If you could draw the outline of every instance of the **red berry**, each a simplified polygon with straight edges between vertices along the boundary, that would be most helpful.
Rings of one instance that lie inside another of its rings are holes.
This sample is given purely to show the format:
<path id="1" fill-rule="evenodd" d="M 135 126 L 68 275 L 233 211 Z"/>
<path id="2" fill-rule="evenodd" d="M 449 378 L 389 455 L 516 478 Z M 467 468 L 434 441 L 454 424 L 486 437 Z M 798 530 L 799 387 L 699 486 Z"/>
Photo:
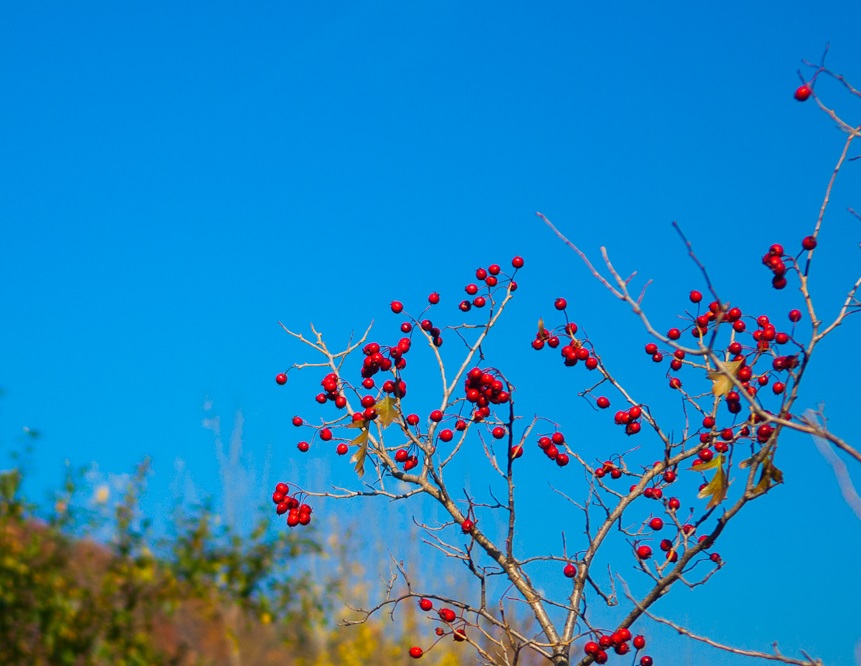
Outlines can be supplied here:
<path id="1" fill-rule="evenodd" d="M 554 305 L 557 310 L 564 310 L 567 306 L 567 302 L 563 297 L 562 299 L 561 297 L 556 299 Z"/>
<path id="2" fill-rule="evenodd" d="M 336 452 L 337 454 L 342 456 L 348 453 L 349 448 L 347 444 L 342 442 L 338 444 L 336 448 Z"/>
<path id="3" fill-rule="evenodd" d="M 564 467 L 568 465 L 570 461 L 569 456 L 565 453 L 558 453 L 555 459 L 556 464 L 560 467 Z"/>
<path id="4" fill-rule="evenodd" d="M 396 452 L 394 458 L 396 462 L 401 463 L 405 462 L 409 457 L 408 450 L 400 448 Z"/>
<path id="5" fill-rule="evenodd" d="M 320 439 L 324 441 L 330 441 L 333 435 L 329 428 L 323 428 L 319 433 Z"/>
<path id="6" fill-rule="evenodd" d="M 647 545 L 640 545 L 636 550 L 637 556 L 641 559 L 649 559 L 652 555 L 652 549 Z"/>
<path id="7" fill-rule="evenodd" d="M 448 429 L 443 429 L 439 434 L 439 439 L 444 442 L 449 442 L 453 439 L 453 434 L 452 430 Z"/>
<path id="8" fill-rule="evenodd" d="M 633 646 L 638 650 L 645 648 L 646 642 L 644 636 L 638 635 L 633 638 Z"/>
<path id="9" fill-rule="evenodd" d="M 806 83 L 798 87 L 794 93 L 794 97 L 797 101 L 802 102 L 808 100 L 812 93 L 812 88 Z"/>
<path id="10" fill-rule="evenodd" d="M 802 318 L 802 314 L 799 309 L 794 309 L 790 311 L 788 316 L 791 322 L 796 323 Z"/>
<path id="11" fill-rule="evenodd" d="M 390 306 L 393 313 L 398 314 L 402 312 L 404 308 L 403 304 L 398 301 L 392 301 Z"/>
<path id="12" fill-rule="evenodd" d="M 478 291 L 478 286 L 475 284 L 468 284 L 465 288 L 465 290 L 468 295 L 472 295 L 474 296 Z"/>
<path id="13" fill-rule="evenodd" d="M 811 251 L 817 247 L 817 239 L 812 236 L 806 236 L 802 241 L 802 246 L 804 250 Z"/>
<path id="14" fill-rule="evenodd" d="M 504 437 L 506 433 L 506 429 L 501 426 L 495 426 L 492 431 L 492 436 L 496 439 L 500 439 Z"/>
<path id="15" fill-rule="evenodd" d="M 689 295 L 689 298 L 692 303 L 697 303 L 701 302 L 703 297 L 702 293 L 696 290 L 692 290 Z"/>
<path id="16" fill-rule="evenodd" d="M 668 508 L 672 511 L 677 511 L 680 507 L 680 499 L 673 497 L 668 500 Z"/>
<path id="17" fill-rule="evenodd" d="M 600 646 L 595 641 L 591 641 L 586 643 L 584 647 L 584 651 L 587 655 L 594 656 L 599 652 Z"/>
<path id="18" fill-rule="evenodd" d="M 662 529 L 664 523 L 662 519 L 658 517 L 655 517 L 650 520 L 649 524 L 650 528 L 657 531 Z"/>
<path id="19" fill-rule="evenodd" d="M 645 345 L 645 350 L 646 354 L 650 355 L 654 355 L 658 352 L 658 348 L 657 344 L 653 343 L 649 343 Z"/>
<path id="20" fill-rule="evenodd" d="M 428 302 L 433 305 L 438 304 L 440 300 L 440 295 L 436 292 L 432 292 L 428 297 Z"/>
<path id="21" fill-rule="evenodd" d="M 302 441 L 297 444 L 298 451 L 303 452 L 303 453 L 307 452 L 310 448 L 310 444 L 306 441 Z"/>
<path id="22" fill-rule="evenodd" d="M 284 495 L 287 495 L 289 492 L 289 486 L 282 482 L 276 483 L 275 491 Z"/>
<path id="23" fill-rule="evenodd" d="M 456 613 L 452 610 L 448 608 L 441 608 L 438 614 L 442 620 L 448 623 L 453 622 L 456 618 Z"/>
<path id="24" fill-rule="evenodd" d="M 409 651 L 410 656 L 415 659 L 422 657 L 423 653 L 423 649 L 417 646 L 412 646 Z"/>
<path id="25" fill-rule="evenodd" d="M 414 426 L 418 425 L 419 421 L 420 420 L 418 415 L 416 414 L 409 414 L 406 418 L 406 420 L 409 425 Z"/>
<path id="26" fill-rule="evenodd" d="M 462 532 L 466 534 L 472 532 L 474 526 L 474 522 L 469 519 L 465 519 L 461 525 Z"/>
<path id="27" fill-rule="evenodd" d="M 488 272 L 492 275 L 497 275 L 501 272 L 501 268 L 498 264 L 493 264 L 488 267 Z"/>
<path id="28" fill-rule="evenodd" d="M 433 604 L 431 600 L 423 598 L 419 601 L 419 605 L 422 611 L 429 611 L 433 609 Z"/>
<path id="29" fill-rule="evenodd" d="M 556 445 L 562 445 L 565 440 L 564 435 L 560 432 L 555 432 L 551 437 L 551 442 Z"/>
<path id="30" fill-rule="evenodd" d="M 669 384 L 670 388 L 675 389 L 680 389 L 682 384 L 680 379 L 676 377 L 672 377 L 674 378 L 671 378 Z"/>
<path id="31" fill-rule="evenodd" d="M 443 415 L 441 411 L 439 410 L 434 410 L 430 413 L 429 417 L 431 421 L 438 422 L 442 420 Z"/>
<path id="32" fill-rule="evenodd" d="M 486 300 L 484 296 L 477 296 L 473 301 L 473 305 L 478 308 L 483 308 L 486 304 Z"/>
<path id="33" fill-rule="evenodd" d="M 567 578 L 573 578 L 577 573 L 577 567 L 573 563 L 569 563 L 564 566 L 563 573 Z"/>
<path id="34" fill-rule="evenodd" d="M 522 268 L 524 264 L 524 259 L 520 256 L 515 256 L 512 260 L 512 266 L 516 269 Z"/>
<path id="35" fill-rule="evenodd" d="M 601 396 L 597 399 L 596 403 L 599 408 L 604 409 L 608 408 L 610 405 L 609 399 L 603 396 Z"/>
<path id="36" fill-rule="evenodd" d="M 286 384 L 288 378 L 287 377 L 286 373 L 280 373 L 278 374 L 277 374 L 275 379 L 277 384 L 282 385 Z"/>
<path id="37" fill-rule="evenodd" d="M 523 445 L 515 445 L 510 448 L 509 455 L 510 459 L 515 459 L 521 457 L 523 454 Z"/>

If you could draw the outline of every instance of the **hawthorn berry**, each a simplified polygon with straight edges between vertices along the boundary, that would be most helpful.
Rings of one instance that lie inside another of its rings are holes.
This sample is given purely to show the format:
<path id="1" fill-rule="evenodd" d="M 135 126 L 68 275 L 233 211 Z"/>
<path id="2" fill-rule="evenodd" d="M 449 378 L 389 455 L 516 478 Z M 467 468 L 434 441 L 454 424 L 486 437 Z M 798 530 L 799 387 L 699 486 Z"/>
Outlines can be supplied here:
<path id="1" fill-rule="evenodd" d="M 434 410 L 429 414 L 429 419 L 434 422 L 438 422 L 442 420 L 443 415 L 441 411 L 439 410 Z"/>
<path id="2" fill-rule="evenodd" d="M 338 444 L 336 448 L 336 452 L 337 454 L 342 456 L 348 453 L 349 448 L 347 444 L 343 442 Z"/>
<path id="3" fill-rule="evenodd" d="M 560 467 L 564 467 L 568 465 L 570 461 L 569 456 L 565 453 L 558 453 L 555 459 L 556 464 Z"/>
<path id="4" fill-rule="evenodd" d="M 412 646 L 409 651 L 410 656 L 415 659 L 421 658 L 423 654 L 423 649 L 417 646 Z"/>
<path id="5" fill-rule="evenodd" d="M 584 651 L 587 655 L 594 656 L 597 654 L 601 647 L 597 643 L 593 641 L 588 641 L 584 646 Z"/>
<path id="6" fill-rule="evenodd" d="M 331 430 L 328 428 L 323 428 L 319 433 L 320 439 L 324 441 L 330 441 L 333 436 Z"/>
<path id="7" fill-rule="evenodd" d="M 286 384 L 288 378 L 286 373 L 281 373 L 277 374 L 275 379 L 277 384 L 282 385 Z"/>
<path id="8" fill-rule="evenodd" d="M 298 450 L 303 453 L 307 452 L 310 448 L 309 442 L 305 441 L 300 441 L 297 445 Z"/>
<path id="9" fill-rule="evenodd" d="M 599 408 L 604 409 L 608 408 L 610 405 L 609 399 L 604 396 L 597 397 L 596 403 Z"/>
<path id="10" fill-rule="evenodd" d="M 505 428 L 501 426 L 495 426 L 492 431 L 492 436 L 496 439 L 501 439 L 505 436 L 506 432 Z"/>
<path id="11" fill-rule="evenodd" d="M 491 264 L 488 268 L 488 272 L 493 276 L 497 275 L 501 272 L 501 268 L 499 265 L 495 264 Z"/>
<path id="12" fill-rule="evenodd" d="M 401 463 L 406 462 L 409 457 L 409 452 L 405 449 L 401 448 L 396 451 L 394 458 L 396 462 Z"/>
<path id="13" fill-rule="evenodd" d="M 556 299 L 554 305 L 557 310 L 563 310 L 567 307 L 567 303 L 566 299 L 560 297 Z"/>
<path id="14" fill-rule="evenodd" d="M 517 459 L 523 455 L 523 445 L 515 445 L 510 448 L 509 455 L 510 459 Z"/>
<path id="15" fill-rule="evenodd" d="M 813 236 L 806 236 L 802 241 L 802 246 L 804 250 L 809 251 L 814 250 L 817 246 L 817 239 Z"/>
<path id="16" fill-rule="evenodd" d="M 702 301 L 703 296 L 701 292 L 696 290 L 692 290 L 689 295 L 689 298 L 692 303 L 698 303 Z"/>
<path id="17" fill-rule="evenodd" d="M 655 517 L 650 520 L 649 524 L 650 528 L 657 531 L 662 529 L 664 524 L 662 519 L 659 517 Z"/>
<path id="18" fill-rule="evenodd" d="M 520 256 L 515 256 L 512 260 L 512 266 L 516 269 L 522 268 L 524 265 L 524 259 Z"/>
<path id="19" fill-rule="evenodd" d="M 653 659 L 649 656 L 643 656 L 640 660 L 640 666 L 653 666 Z"/>
<path id="20" fill-rule="evenodd" d="M 474 526 L 474 522 L 467 518 L 462 522 L 461 527 L 463 533 L 467 534 L 473 531 Z"/>
<path id="21" fill-rule="evenodd" d="M 789 312 L 788 317 L 791 322 L 796 323 L 801 320 L 802 314 L 799 309 L 794 309 Z"/>
<path id="22" fill-rule="evenodd" d="M 440 295 L 436 292 L 432 292 L 428 297 L 428 302 L 432 305 L 438 304 L 440 300 Z"/>
<path id="23" fill-rule="evenodd" d="M 433 604 L 431 600 L 426 598 L 422 598 L 419 602 L 419 606 L 422 611 L 429 611 L 433 609 Z"/>
<path id="24" fill-rule="evenodd" d="M 644 648 L 646 644 L 645 638 L 641 634 L 634 637 L 632 642 L 635 649 L 639 650 Z"/>
<path id="25" fill-rule="evenodd" d="M 416 414 L 411 414 L 407 415 L 406 420 L 409 425 L 414 426 L 418 425 L 419 421 L 420 420 L 418 415 Z"/>
<path id="26" fill-rule="evenodd" d="M 564 566 L 563 573 L 567 578 L 573 578 L 577 573 L 577 567 L 573 563 L 569 563 Z"/>
<path id="27" fill-rule="evenodd" d="M 453 434 L 452 430 L 448 429 L 443 429 L 439 434 L 439 439 L 444 442 L 449 442 L 453 439 Z"/>
<path id="28" fill-rule="evenodd" d="M 444 621 L 448 623 L 453 622 L 456 618 L 456 613 L 452 610 L 448 608 L 441 608 L 438 613 L 440 618 Z"/>
<path id="29" fill-rule="evenodd" d="M 680 501 L 677 497 L 673 497 L 668 500 L 667 506 L 669 510 L 674 511 L 678 510 L 680 507 Z"/>
<path id="30" fill-rule="evenodd" d="M 484 296 L 477 296 L 473 301 L 473 305 L 478 308 L 483 308 L 486 304 L 486 300 Z"/>
<path id="31" fill-rule="evenodd" d="M 812 93 L 812 89 L 806 82 L 796 89 L 794 93 L 794 97 L 797 101 L 801 102 L 805 101 L 810 98 Z"/>
<path id="32" fill-rule="evenodd" d="M 392 301 L 390 305 L 392 312 L 396 314 L 400 314 L 403 311 L 404 307 L 402 303 L 398 301 Z"/>

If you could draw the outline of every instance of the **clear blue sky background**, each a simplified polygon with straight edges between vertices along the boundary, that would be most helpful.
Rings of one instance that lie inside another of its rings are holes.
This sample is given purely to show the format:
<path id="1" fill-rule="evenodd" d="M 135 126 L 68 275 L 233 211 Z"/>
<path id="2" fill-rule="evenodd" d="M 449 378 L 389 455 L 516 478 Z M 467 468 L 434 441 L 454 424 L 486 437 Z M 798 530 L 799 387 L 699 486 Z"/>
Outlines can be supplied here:
<path id="1" fill-rule="evenodd" d="M 537 318 L 562 294 L 620 375 L 659 406 L 663 372 L 643 361 L 643 332 L 533 216 L 540 209 L 592 254 L 605 244 L 621 268 L 655 279 L 647 304 L 663 327 L 686 306 L 685 294 L 702 283 L 669 225 L 677 218 L 708 264 L 725 300 L 780 315 L 798 304 L 796 291 L 774 292 L 759 258 L 773 241 L 793 248 L 810 231 L 843 137 L 814 106 L 792 100 L 801 58 L 817 59 L 830 40 L 830 65 L 861 84 L 860 4 L 849 2 L 671 3 L 294 3 L 25 3 L 0 7 L 0 280 L 0 373 L 3 445 L 10 448 L 24 425 L 43 431 L 35 461 L 37 493 L 54 486 L 64 457 L 80 465 L 94 460 L 104 475 L 125 473 L 146 454 L 156 461 L 149 501 L 164 512 L 178 496 L 211 494 L 255 506 L 277 477 L 308 484 L 350 479 L 346 463 L 315 452 L 301 459 L 289 419 L 295 412 L 314 418 L 313 378 L 279 390 L 272 376 L 305 356 L 278 328 L 279 319 L 301 329 L 310 321 L 339 341 L 375 317 L 384 337 L 394 335 L 400 320 L 386 310 L 395 296 L 417 311 L 430 291 L 441 291 L 452 324 L 461 290 L 477 266 L 525 256 L 520 293 L 493 360 L 526 386 L 549 386 L 523 403 L 576 430 L 586 455 L 597 458 L 627 445 L 613 428 L 571 399 L 584 377 L 527 348 Z M 729 564 L 705 589 L 676 591 L 657 610 L 719 640 L 765 650 L 774 639 L 790 654 L 803 647 L 832 665 L 851 665 L 857 637 L 859 523 L 839 497 L 830 470 L 806 438 L 794 437 L 783 448 L 787 484 L 756 506 L 719 548 Z M 858 274 L 858 223 L 843 211 L 861 200 L 856 162 L 836 189 L 814 284 L 826 315 Z M 855 349 L 860 335 L 853 324 L 823 348 L 804 391 L 803 407 L 825 401 L 835 431 L 857 443 L 855 362 L 839 348 Z M 648 627 L 655 664 L 744 664 Z M 204 418 L 219 416 L 225 443 L 238 410 L 244 415 L 244 454 L 225 483 Z M 580 525 L 536 502 L 526 533 L 556 546 L 561 529 L 577 534 Z M 827 103 L 858 124 L 859 107 L 833 84 L 818 89 Z M 415 385 L 416 412 L 432 408 L 432 393 Z M 532 456 L 536 471 L 557 473 Z M 351 508 L 326 506 L 349 517 Z"/>

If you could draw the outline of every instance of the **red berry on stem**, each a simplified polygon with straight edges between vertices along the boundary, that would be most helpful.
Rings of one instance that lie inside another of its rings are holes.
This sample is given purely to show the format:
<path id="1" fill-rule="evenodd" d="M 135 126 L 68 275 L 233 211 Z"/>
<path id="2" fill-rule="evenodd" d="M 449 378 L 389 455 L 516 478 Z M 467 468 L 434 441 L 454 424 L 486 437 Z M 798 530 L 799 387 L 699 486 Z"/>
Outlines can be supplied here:
<path id="1" fill-rule="evenodd" d="M 409 651 L 410 656 L 415 659 L 422 657 L 423 653 L 422 648 L 416 646 L 412 646 Z"/>
<path id="2" fill-rule="evenodd" d="M 398 301 L 392 301 L 390 306 L 393 313 L 398 314 L 402 312 L 404 308 L 403 304 Z"/>
<path id="3" fill-rule="evenodd" d="M 652 555 L 652 549 L 647 545 L 640 545 L 636 550 L 637 556 L 641 559 L 649 559 Z"/>
<path id="4" fill-rule="evenodd" d="M 692 303 L 697 303 L 701 302 L 703 297 L 702 293 L 696 290 L 692 290 L 689 295 L 689 298 Z"/>
<path id="5" fill-rule="evenodd" d="M 275 379 L 277 384 L 282 385 L 286 384 L 287 380 L 287 376 L 286 373 L 280 373 L 278 374 L 277 374 Z"/>
<path id="6" fill-rule="evenodd" d="M 303 453 L 307 452 L 310 448 L 310 444 L 306 441 L 302 441 L 297 444 L 298 451 L 303 452 Z"/>
<path id="7" fill-rule="evenodd" d="M 577 568 L 573 563 L 569 563 L 564 566 L 563 572 L 564 575 L 569 578 L 573 578 L 577 573 Z"/>
<path id="8" fill-rule="evenodd" d="M 423 598 L 419 601 L 419 605 L 422 611 L 429 611 L 433 609 L 433 604 L 431 600 Z"/>
<path id="9" fill-rule="evenodd" d="M 633 642 L 635 649 L 639 650 L 645 648 L 646 642 L 644 636 L 639 635 L 634 637 Z"/>
<path id="10" fill-rule="evenodd" d="M 524 259 L 520 256 L 515 256 L 512 260 L 512 266 L 516 269 L 522 268 L 524 264 Z"/>
<path id="11" fill-rule="evenodd" d="M 342 456 L 347 454 L 349 449 L 348 445 L 347 444 L 342 442 L 338 444 L 336 448 L 336 452 L 337 454 Z"/>
<path id="12" fill-rule="evenodd" d="M 602 409 L 607 409 L 610 405 L 609 399 L 604 396 L 600 396 L 596 401 L 597 406 Z"/>
<path id="13" fill-rule="evenodd" d="M 501 439 L 505 436 L 506 432 L 505 428 L 501 426 L 495 426 L 492 431 L 492 436 L 496 439 Z"/>
<path id="14" fill-rule="evenodd" d="M 802 241 L 802 245 L 803 249 L 809 251 L 815 249 L 817 246 L 817 239 L 812 236 L 806 236 Z"/>
<path id="15" fill-rule="evenodd" d="M 436 292 L 432 292 L 428 297 L 428 302 L 433 305 L 438 304 L 440 300 L 440 295 Z"/>
<path id="16" fill-rule="evenodd" d="M 561 297 L 556 299 L 554 305 L 557 310 L 564 310 L 567 306 L 567 302 L 563 297 L 562 299 Z"/>
<path id="17" fill-rule="evenodd" d="M 798 87 L 794 93 L 794 97 L 797 101 L 801 102 L 805 101 L 810 98 L 812 92 L 812 88 L 806 83 Z"/>

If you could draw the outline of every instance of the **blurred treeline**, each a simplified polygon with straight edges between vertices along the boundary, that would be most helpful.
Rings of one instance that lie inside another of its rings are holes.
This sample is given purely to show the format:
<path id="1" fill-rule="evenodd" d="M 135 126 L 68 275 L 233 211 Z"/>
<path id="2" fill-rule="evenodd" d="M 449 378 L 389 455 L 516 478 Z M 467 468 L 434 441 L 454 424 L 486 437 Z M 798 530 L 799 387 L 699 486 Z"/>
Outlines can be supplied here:
<path id="1" fill-rule="evenodd" d="M 58 490 L 52 506 L 32 504 L 22 492 L 26 466 L 13 461 L 12 465 L 0 472 L 0 665 L 130 666 L 157 665 L 291 666 L 382 665 L 415 663 L 407 655 L 410 645 L 433 642 L 414 604 L 402 604 L 394 624 L 385 612 L 358 626 L 342 627 L 338 621 L 350 612 L 346 605 L 366 602 L 368 576 L 336 534 L 322 543 L 314 526 L 292 530 L 273 520 L 274 512 L 264 513 L 252 529 L 238 532 L 206 505 L 178 507 L 162 536 L 157 536 L 149 516 L 142 515 L 140 500 L 148 472 L 148 461 L 141 464 L 119 489 L 86 487 L 85 474 L 68 466 L 63 487 Z M 470 646 L 447 639 L 422 658 L 422 664 L 448 666 L 476 663 Z M 306 563 L 309 558 L 328 558 L 330 575 L 321 580 Z"/>

